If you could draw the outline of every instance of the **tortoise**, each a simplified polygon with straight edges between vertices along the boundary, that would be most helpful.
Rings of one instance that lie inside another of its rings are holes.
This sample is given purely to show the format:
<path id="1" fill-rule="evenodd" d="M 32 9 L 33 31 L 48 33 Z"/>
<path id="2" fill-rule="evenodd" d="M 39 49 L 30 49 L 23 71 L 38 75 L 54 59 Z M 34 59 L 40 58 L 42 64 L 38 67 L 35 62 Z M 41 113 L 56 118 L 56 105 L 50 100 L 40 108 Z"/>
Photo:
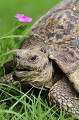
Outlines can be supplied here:
<path id="1" fill-rule="evenodd" d="M 4 65 L 6 75 L 5 76 L 0 78 L 0 82 L 10 83 L 10 82 L 15 85 L 16 85 L 16 81 L 18 81 L 22 84 L 26 85 L 26 87 L 28 86 L 32 86 L 38 89 L 49 90 L 48 96 L 49 102 L 51 106 L 55 103 L 58 107 L 60 107 L 66 111 L 68 115 L 72 116 L 74 114 L 76 118 L 79 118 L 79 7 L 78 9 L 79 4 L 79 0 L 64 0 L 50 10 L 43 16 L 32 26 L 32 30 L 28 38 L 25 39 L 20 46 L 19 49 L 15 50 L 14 54 L 13 55 L 13 59 L 12 61 L 5 64 Z"/>

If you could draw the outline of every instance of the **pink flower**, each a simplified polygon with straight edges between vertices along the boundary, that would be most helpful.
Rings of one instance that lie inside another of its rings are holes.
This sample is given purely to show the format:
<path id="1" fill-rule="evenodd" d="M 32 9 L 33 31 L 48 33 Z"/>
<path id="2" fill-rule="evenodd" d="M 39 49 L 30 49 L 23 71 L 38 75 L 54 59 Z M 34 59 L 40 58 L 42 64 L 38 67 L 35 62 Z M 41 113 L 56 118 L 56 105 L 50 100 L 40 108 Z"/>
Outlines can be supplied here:
<path id="1" fill-rule="evenodd" d="M 23 22 L 32 22 L 32 18 L 30 17 L 28 17 L 22 14 L 17 14 L 14 16 L 17 20 L 18 18 L 18 21 Z"/>

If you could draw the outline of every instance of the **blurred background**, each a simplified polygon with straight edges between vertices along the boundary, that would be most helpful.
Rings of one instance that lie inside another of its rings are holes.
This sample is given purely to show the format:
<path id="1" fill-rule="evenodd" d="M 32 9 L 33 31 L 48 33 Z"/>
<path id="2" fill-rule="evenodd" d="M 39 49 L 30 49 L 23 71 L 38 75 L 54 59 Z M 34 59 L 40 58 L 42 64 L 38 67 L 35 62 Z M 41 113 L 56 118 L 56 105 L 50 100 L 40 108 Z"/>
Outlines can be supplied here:
<path id="1" fill-rule="evenodd" d="M 62 0 L 46 0 L 48 1 L 44 0 L 10 0 L 4 1 L 6 0 L 0 0 L 0 36 L 1 36 L 9 31 L 14 27 L 15 21 L 14 17 L 17 13 L 21 13 L 26 15 L 32 17 L 33 19 L 32 23 L 30 23 L 30 26 L 41 16 L 45 13 L 56 4 L 60 1 Z"/>

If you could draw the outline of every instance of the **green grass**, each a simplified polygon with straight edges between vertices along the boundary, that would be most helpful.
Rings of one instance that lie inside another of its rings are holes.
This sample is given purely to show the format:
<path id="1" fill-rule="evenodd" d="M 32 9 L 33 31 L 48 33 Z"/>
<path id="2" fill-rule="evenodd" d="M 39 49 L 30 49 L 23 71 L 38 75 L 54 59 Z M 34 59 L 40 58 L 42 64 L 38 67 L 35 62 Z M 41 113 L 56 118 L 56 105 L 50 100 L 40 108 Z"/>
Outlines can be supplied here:
<path id="1" fill-rule="evenodd" d="M 13 51 L 18 47 L 23 40 L 23 39 L 27 37 L 30 30 L 30 27 L 35 21 L 55 4 L 61 0 L 54 0 L 56 1 L 50 0 L 51 1 L 41 0 L 21 0 L 17 1 L 13 0 L 14 1 L 10 0 L 4 1 L 6 0 L 1 0 L 0 3 L 0 42 L 0 66 L 4 65 L 2 64 L 4 63 L 12 58 Z M 38 96 L 35 96 L 32 91 L 31 93 L 30 90 L 24 94 L 21 90 L 18 90 L 11 86 L 3 84 L 0 84 L 0 91 L 1 89 L 0 96 L 0 120 L 44 120 L 72 120 L 70 119 L 74 120 L 74 118 L 65 118 L 65 113 L 61 110 L 59 114 L 58 115 L 57 110 L 55 106 L 54 105 L 51 109 L 49 106 L 46 100 L 47 99 L 42 99 L 40 94 L 40 92 Z M 18 26 L 16 28 L 16 20 L 14 19 L 14 15 L 18 13 L 22 13 L 33 18 L 33 22 L 28 24 L 27 25 L 27 29 L 24 31 L 19 29 L 19 32 L 18 29 L 17 30 Z M 10 89 L 13 89 L 14 91 L 18 91 L 19 94 L 17 95 L 10 94 Z M 1 72 L 2 72 L 2 68 L 0 71 Z"/>
<path id="2" fill-rule="evenodd" d="M 65 118 L 65 113 L 61 110 L 59 115 L 57 112 L 57 110 L 55 106 L 54 106 L 51 108 L 49 107 L 47 102 L 46 99 L 42 99 L 41 96 L 41 92 L 39 92 L 38 96 L 35 96 L 32 91 L 32 90 L 31 88 L 28 92 L 24 93 L 22 91 L 15 88 L 11 86 L 3 84 L 0 84 L 0 88 L 2 92 L 1 93 L 0 98 L 1 96 L 0 105 L 0 120 L 11 120 L 9 119 L 14 120 L 44 120 L 42 119 L 47 120 L 72 120 L 70 119 L 74 120 L 74 118 Z M 12 90 L 17 91 L 15 92 L 19 94 L 15 96 L 12 93 L 11 95 L 9 91 L 11 91 Z"/>

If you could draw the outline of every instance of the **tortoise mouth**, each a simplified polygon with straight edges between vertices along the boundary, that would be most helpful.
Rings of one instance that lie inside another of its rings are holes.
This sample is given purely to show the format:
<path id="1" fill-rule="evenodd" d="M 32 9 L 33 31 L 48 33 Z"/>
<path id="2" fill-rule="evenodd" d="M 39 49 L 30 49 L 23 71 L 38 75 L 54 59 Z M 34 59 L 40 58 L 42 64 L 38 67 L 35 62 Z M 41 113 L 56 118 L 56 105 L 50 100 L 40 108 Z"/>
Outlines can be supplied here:
<path id="1" fill-rule="evenodd" d="M 29 66 L 20 66 L 15 68 L 17 69 L 15 71 L 21 72 L 26 71 L 30 72 L 28 71 L 34 71 L 32 70 L 34 69 Z"/>
<path id="2" fill-rule="evenodd" d="M 14 71 L 15 74 L 17 74 L 15 75 L 19 77 L 19 75 L 22 76 L 33 71 L 34 69 L 32 67 L 28 66 L 17 66 Z"/>
<path id="3" fill-rule="evenodd" d="M 32 79 L 37 77 L 38 75 L 39 77 L 39 72 L 35 69 L 29 66 L 19 66 L 17 67 L 16 67 L 13 73 L 13 76 L 14 80 L 18 80 L 24 84 L 28 84 L 29 81 L 32 81 Z M 27 82 L 26 83 L 26 81 L 27 81 Z"/>
<path id="4" fill-rule="evenodd" d="M 31 75 L 32 75 L 34 70 L 33 69 L 32 67 L 28 66 L 16 66 L 16 67 L 13 74 L 15 80 L 21 80 L 25 78 L 27 78 Z"/>

